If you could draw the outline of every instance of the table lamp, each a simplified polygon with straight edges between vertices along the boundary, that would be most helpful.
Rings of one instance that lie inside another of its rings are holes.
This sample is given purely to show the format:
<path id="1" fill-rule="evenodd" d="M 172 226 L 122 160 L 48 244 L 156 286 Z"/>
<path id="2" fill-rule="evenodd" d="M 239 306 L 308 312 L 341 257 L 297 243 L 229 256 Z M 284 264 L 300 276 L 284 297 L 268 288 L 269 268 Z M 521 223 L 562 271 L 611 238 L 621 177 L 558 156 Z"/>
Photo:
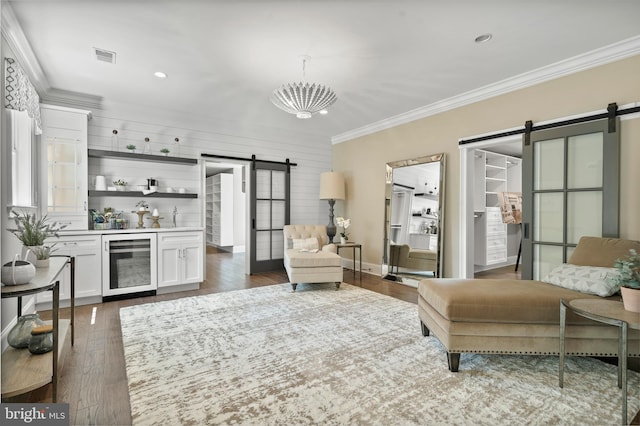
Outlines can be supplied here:
<path id="1" fill-rule="evenodd" d="M 333 243 L 333 239 L 336 234 L 336 227 L 334 223 L 334 208 L 335 200 L 345 200 L 345 185 L 343 173 L 331 171 L 333 172 L 322 172 L 320 178 L 320 199 L 324 200 L 328 200 L 330 208 L 329 223 L 327 226 L 327 235 L 329 239 L 329 243 Z"/>

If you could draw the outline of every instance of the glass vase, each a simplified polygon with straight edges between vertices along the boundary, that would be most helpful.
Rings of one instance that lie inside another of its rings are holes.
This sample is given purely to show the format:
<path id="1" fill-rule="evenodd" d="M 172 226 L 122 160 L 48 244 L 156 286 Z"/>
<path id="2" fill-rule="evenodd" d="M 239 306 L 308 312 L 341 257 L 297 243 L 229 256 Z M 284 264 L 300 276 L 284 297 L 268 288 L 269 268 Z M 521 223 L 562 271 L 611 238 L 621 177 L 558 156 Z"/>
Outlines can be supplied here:
<path id="1" fill-rule="evenodd" d="M 7 337 L 7 341 L 9 345 L 15 348 L 20 349 L 28 347 L 31 339 L 31 332 L 34 328 L 39 327 L 45 324 L 39 317 L 37 313 L 33 314 L 27 314 L 19 317 L 15 326 L 10 331 Z"/>
<path id="2" fill-rule="evenodd" d="M 120 150 L 119 146 L 118 131 L 114 129 L 113 131 L 112 129 L 111 144 L 111 151 L 117 152 Z"/>
<path id="3" fill-rule="evenodd" d="M 144 141 L 144 145 L 143 154 L 151 154 L 151 146 L 150 139 L 147 137 L 145 137 Z"/>
<path id="4" fill-rule="evenodd" d="M 31 332 L 31 337 L 28 348 L 32 354 L 43 354 L 48 352 L 53 349 L 53 330 L 51 325 L 47 325 L 43 326 L 34 328 Z"/>

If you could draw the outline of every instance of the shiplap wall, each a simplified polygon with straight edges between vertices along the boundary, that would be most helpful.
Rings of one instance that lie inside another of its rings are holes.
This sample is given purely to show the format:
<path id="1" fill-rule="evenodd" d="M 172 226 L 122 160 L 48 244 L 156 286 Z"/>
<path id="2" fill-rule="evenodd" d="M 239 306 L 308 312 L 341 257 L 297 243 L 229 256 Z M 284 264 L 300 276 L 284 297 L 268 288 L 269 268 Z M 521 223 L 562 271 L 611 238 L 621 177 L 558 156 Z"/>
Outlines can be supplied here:
<path id="1" fill-rule="evenodd" d="M 157 154 L 165 147 L 171 150 L 170 155 L 176 155 L 174 139 L 179 138 L 179 152 L 177 156 L 200 159 L 202 153 L 247 158 L 255 154 L 259 160 L 283 161 L 287 158 L 298 166 L 291 168 L 291 223 L 326 223 L 328 219 L 328 207 L 326 201 L 318 200 L 320 172 L 331 170 L 331 142 L 305 133 L 284 133 L 278 129 L 252 126 L 245 124 L 219 122 L 191 114 L 178 114 L 160 109 L 144 110 L 129 106 L 111 104 L 100 110 L 93 110 L 93 117 L 89 124 L 89 149 L 111 149 L 112 130 L 118 130 L 118 140 L 121 152 L 129 143 L 137 146 L 136 152 L 142 152 L 145 137 L 150 138 L 151 154 Z M 203 226 L 202 218 L 203 186 L 204 174 L 201 166 L 191 166 L 121 160 L 92 158 L 89 162 L 89 185 L 92 189 L 96 175 L 105 175 L 108 183 L 121 177 L 131 185 L 145 184 L 148 177 L 158 178 L 161 191 L 169 185 L 175 189 L 182 187 L 199 194 L 198 200 L 147 198 L 151 208 L 157 208 L 164 218 L 160 226 L 170 226 L 173 207 L 177 206 L 179 214 L 177 218 L 178 226 Z M 101 209 L 109 207 L 131 213 L 139 199 L 135 197 L 92 197 L 89 204 L 90 208 Z M 132 224 L 137 223 L 137 215 L 129 213 Z"/>

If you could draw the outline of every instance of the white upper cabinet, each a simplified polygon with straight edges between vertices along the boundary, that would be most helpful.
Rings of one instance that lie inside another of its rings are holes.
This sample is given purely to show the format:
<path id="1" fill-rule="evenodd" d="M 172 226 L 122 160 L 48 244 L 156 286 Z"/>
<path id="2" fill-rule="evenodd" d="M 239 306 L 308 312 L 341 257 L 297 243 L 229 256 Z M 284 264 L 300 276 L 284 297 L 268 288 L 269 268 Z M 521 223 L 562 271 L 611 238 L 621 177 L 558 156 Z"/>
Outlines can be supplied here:
<path id="1" fill-rule="evenodd" d="M 46 105 L 41 105 L 41 113 L 43 129 L 41 140 L 41 199 L 42 213 L 47 215 L 54 221 L 66 225 L 66 230 L 88 230 L 87 200 L 88 196 L 88 171 L 87 167 L 88 123 L 90 112 L 68 108 Z"/>

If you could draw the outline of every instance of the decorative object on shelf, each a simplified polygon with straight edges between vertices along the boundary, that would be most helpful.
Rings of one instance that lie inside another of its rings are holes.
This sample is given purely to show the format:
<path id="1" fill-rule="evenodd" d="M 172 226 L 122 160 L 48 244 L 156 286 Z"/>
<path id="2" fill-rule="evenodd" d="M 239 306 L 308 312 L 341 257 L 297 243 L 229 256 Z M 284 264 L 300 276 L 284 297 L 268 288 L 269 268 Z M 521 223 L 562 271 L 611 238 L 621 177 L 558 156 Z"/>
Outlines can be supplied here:
<path id="1" fill-rule="evenodd" d="M 610 283 L 619 285 L 625 310 L 633 312 L 640 312 L 640 254 L 633 249 L 629 249 L 629 255 L 616 259 L 614 266 L 618 271 L 609 280 Z"/>
<path id="2" fill-rule="evenodd" d="M 135 153 L 136 149 L 136 145 L 130 144 L 129 143 L 126 147 L 129 152 L 134 153 Z"/>
<path id="3" fill-rule="evenodd" d="M 153 213 L 151 218 L 146 218 L 153 220 L 153 222 L 151 226 L 153 228 L 160 228 L 159 220 L 162 219 L 164 219 L 164 217 L 160 217 L 158 212 L 156 208 Z"/>
<path id="4" fill-rule="evenodd" d="M 53 237 L 59 237 L 58 231 L 64 229 L 67 225 L 60 225 L 56 222 L 49 223 L 46 214 L 38 220 L 35 213 L 25 213 L 27 212 L 18 213 L 12 210 L 10 214 L 16 225 L 16 229 L 9 229 L 19 240 L 23 244 L 22 255 L 23 259 L 32 263 L 36 263 L 37 257 L 33 249 L 29 255 L 26 254 L 29 247 L 43 246 L 45 239 Z"/>
<path id="5" fill-rule="evenodd" d="M 135 205 L 138 209 L 137 211 L 133 211 L 132 213 L 136 213 L 138 216 L 138 222 L 137 229 L 143 229 L 144 227 L 144 223 L 143 221 L 144 215 L 150 213 L 148 210 L 149 206 L 147 202 L 143 200 L 141 200 Z"/>
<path id="6" fill-rule="evenodd" d="M 33 354 L 43 354 L 49 352 L 53 349 L 53 326 L 49 324 L 36 327 L 31 330 L 31 335 L 30 340 L 28 346 L 29 351 Z"/>
<path id="7" fill-rule="evenodd" d="M 20 260 L 20 254 L 16 254 L 13 261 L 5 263 L 2 267 L 1 276 L 2 283 L 6 285 L 18 285 L 25 284 L 32 280 L 35 276 L 36 272 L 35 266 L 31 263 L 25 260 Z M 28 257 L 30 251 L 27 251 L 27 255 L 24 257 Z"/>
<path id="8" fill-rule="evenodd" d="M 171 151 L 167 148 L 163 148 L 159 151 L 162 153 L 167 157 L 170 152 Z"/>
<path id="9" fill-rule="evenodd" d="M 17 323 L 10 331 L 7 337 L 7 343 L 14 348 L 19 349 L 28 348 L 31 338 L 31 331 L 35 328 L 45 325 L 37 313 L 33 314 L 28 314 L 21 316 L 17 319 Z"/>
<path id="10" fill-rule="evenodd" d="M 345 185 L 343 173 L 333 172 L 322 172 L 320 178 L 320 199 L 327 200 L 330 208 L 329 219 L 329 223 L 327 226 L 327 235 L 329 239 L 329 243 L 333 243 L 333 239 L 336 234 L 336 228 L 334 222 L 334 210 L 335 200 L 345 200 Z"/>
<path id="11" fill-rule="evenodd" d="M 143 152 L 143 154 L 151 154 L 151 150 L 150 139 L 149 137 L 145 137 L 144 142 L 145 142 Z"/>
<path id="12" fill-rule="evenodd" d="M 350 219 L 346 219 L 342 217 L 336 217 L 336 224 L 339 226 L 343 228 L 343 230 L 340 234 L 341 240 L 341 244 L 345 244 L 348 240 L 349 239 L 349 235 L 346 231 L 348 227 L 349 227 L 351 223 Z"/>
<path id="13" fill-rule="evenodd" d="M 175 156 L 179 156 L 180 154 L 180 149 L 179 138 L 175 137 L 177 138 L 174 138 L 174 154 Z"/>
<path id="14" fill-rule="evenodd" d="M 95 190 L 103 191 L 107 189 L 106 184 L 106 180 L 105 176 L 96 176 L 95 181 Z"/>
<path id="15" fill-rule="evenodd" d="M 298 119 L 306 119 L 311 118 L 313 114 L 319 112 L 326 113 L 326 108 L 330 106 L 337 100 L 337 96 L 330 87 L 314 83 L 302 82 L 298 83 L 294 82 L 285 84 L 273 91 L 270 100 L 277 107 L 288 113 L 295 114 Z M 302 73 L 303 81 L 305 80 L 306 62 L 311 59 L 309 56 L 303 56 L 302 63 Z"/>
<path id="16" fill-rule="evenodd" d="M 119 145 L 118 130 L 114 129 L 113 131 L 112 129 L 111 144 L 111 150 L 116 152 L 119 151 Z"/>
<path id="17" fill-rule="evenodd" d="M 147 189 L 154 191 L 157 191 L 158 189 L 158 180 L 154 178 L 151 178 L 147 179 Z"/>
<path id="18" fill-rule="evenodd" d="M 117 179 L 119 180 L 113 181 L 113 183 L 115 186 L 117 191 L 126 191 L 127 186 L 127 182 L 121 179 Z"/>

